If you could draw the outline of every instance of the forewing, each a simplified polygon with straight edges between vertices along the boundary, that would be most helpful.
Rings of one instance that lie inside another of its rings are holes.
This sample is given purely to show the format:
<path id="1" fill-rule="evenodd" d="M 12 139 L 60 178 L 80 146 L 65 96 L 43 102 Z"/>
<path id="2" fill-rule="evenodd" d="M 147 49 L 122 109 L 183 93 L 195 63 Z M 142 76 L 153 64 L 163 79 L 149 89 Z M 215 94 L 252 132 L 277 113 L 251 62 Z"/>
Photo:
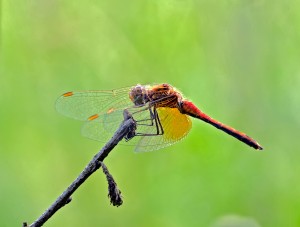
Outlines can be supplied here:
<path id="1" fill-rule="evenodd" d="M 125 108 L 133 105 L 133 104 L 129 97 L 130 87 L 115 90 L 93 91 L 86 91 L 68 92 L 59 97 L 56 102 L 56 108 L 58 112 L 64 115 L 75 119 L 84 121 L 88 120 L 88 118 L 96 113 L 100 114 L 99 115 L 114 111 L 114 110 L 125 109 Z"/>

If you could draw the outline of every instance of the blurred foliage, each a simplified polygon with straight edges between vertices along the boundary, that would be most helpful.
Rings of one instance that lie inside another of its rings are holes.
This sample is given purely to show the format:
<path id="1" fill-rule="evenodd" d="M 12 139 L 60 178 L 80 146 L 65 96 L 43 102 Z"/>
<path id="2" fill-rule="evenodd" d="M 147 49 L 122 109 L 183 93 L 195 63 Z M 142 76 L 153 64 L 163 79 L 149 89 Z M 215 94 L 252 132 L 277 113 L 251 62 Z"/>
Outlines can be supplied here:
<path id="1" fill-rule="evenodd" d="M 259 141 L 266 150 L 258 152 L 208 125 L 193 119 L 193 129 L 187 138 L 174 146 L 155 152 L 134 154 L 131 147 L 118 146 L 105 161 L 124 195 L 124 203 L 119 209 L 109 205 L 106 181 L 101 171 L 95 174 L 74 194 L 72 202 L 57 213 L 45 226 L 256 226 L 300 226 L 300 164 L 299 140 L 300 86 L 300 28 L 299 1 L 236 0 L 214 1 L 171 0 L 149 1 L 94 1 L 80 2 L 67 0 L 33 1 L 12 1 L 4 0 L 1 4 L 1 44 L 0 109 L 1 140 L 0 145 L 1 203 L 0 226 L 20 226 L 23 221 L 33 222 L 74 179 L 103 144 L 80 137 L 80 123 L 56 114 L 54 107 L 55 99 L 61 94 L 70 90 L 99 89 L 111 89 L 141 83 L 167 82 L 177 87 L 203 110 L 217 119 L 247 133 Z"/>

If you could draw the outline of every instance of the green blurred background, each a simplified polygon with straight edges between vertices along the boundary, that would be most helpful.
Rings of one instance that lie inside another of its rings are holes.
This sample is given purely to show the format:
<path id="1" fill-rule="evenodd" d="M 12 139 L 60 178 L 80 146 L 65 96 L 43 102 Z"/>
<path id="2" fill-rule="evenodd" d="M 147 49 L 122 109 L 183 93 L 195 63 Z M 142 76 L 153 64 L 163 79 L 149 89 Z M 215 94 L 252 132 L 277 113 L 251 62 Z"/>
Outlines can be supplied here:
<path id="1" fill-rule="evenodd" d="M 213 117 L 246 133 L 259 141 L 265 150 L 257 151 L 200 121 L 193 119 L 193 127 L 188 137 L 180 143 L 160 151 L 136 154 L 131 147 L 119 146 L 106 158 L 106 163 L 118 184 L 124 197 L 124 204 L 118 208 L 111 206 L 107 197 L 107 183 L 101 171 L 95 173 L 73 194 L 73 201 L 53 216 L 44 226 L 227 226 L 300 226 L 300 154 L 299 150 L 300 110 L 300 25 L 299 2 L 295 1 L 232 0 L 222 1 L 162 0 L 158 1 L 94 1 L 80 2 L 68 0 L 60 1 L 12 1 L 4 0 L 1 4 L 1 39 L 0 114 L 1 136 L 0 149 L 1 199 L 0 226 L 20 226 L 23 221 L 33 222 L 77 176 L 103 144 L 83 138 L 80 134 L 81 123 L 59 115 L 54 108 L 56 98 L 67 90 L 110 89 L 138 84 L 167 82 L 178 88 L 204 111 Z"/>

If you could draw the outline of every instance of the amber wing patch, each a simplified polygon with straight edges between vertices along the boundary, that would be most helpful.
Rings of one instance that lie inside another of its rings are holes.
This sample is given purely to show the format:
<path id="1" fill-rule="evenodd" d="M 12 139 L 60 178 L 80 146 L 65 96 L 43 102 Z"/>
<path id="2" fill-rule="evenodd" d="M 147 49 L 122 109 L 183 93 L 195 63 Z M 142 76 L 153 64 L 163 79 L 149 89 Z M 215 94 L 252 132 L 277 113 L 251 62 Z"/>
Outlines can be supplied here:
<path id="1" fill-rule="evenodd" d="M 162 126 L 164 130 L 164 134 L 163 136 L 165 141 L 177 141 L 185 137 L 190 130 L 192 125 L 191 121 L 187 115 L 180 113 L 178 109 L 176 108 L 158 108 L 157 110 Z"/>

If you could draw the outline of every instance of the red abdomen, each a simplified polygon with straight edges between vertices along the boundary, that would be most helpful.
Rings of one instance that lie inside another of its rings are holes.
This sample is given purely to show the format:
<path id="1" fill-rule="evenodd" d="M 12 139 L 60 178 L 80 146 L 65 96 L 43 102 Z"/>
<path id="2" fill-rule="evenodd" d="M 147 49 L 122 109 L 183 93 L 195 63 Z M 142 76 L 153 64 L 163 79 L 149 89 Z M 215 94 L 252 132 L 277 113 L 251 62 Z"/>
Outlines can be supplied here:
<path id="1" fill-rule="evenodd" d="M 181 114 L 182 113 L 200 119 L 208 123 L 221 130 L 234 137 L 252 147 L 256 149 L 261 150 L 263 149 L 256 141 L 245 134 L 218 121 L 212 118 L 205 114 L 196 107 L 192 102 L 188 101 L 182 101 L 180 107 Z"/>

